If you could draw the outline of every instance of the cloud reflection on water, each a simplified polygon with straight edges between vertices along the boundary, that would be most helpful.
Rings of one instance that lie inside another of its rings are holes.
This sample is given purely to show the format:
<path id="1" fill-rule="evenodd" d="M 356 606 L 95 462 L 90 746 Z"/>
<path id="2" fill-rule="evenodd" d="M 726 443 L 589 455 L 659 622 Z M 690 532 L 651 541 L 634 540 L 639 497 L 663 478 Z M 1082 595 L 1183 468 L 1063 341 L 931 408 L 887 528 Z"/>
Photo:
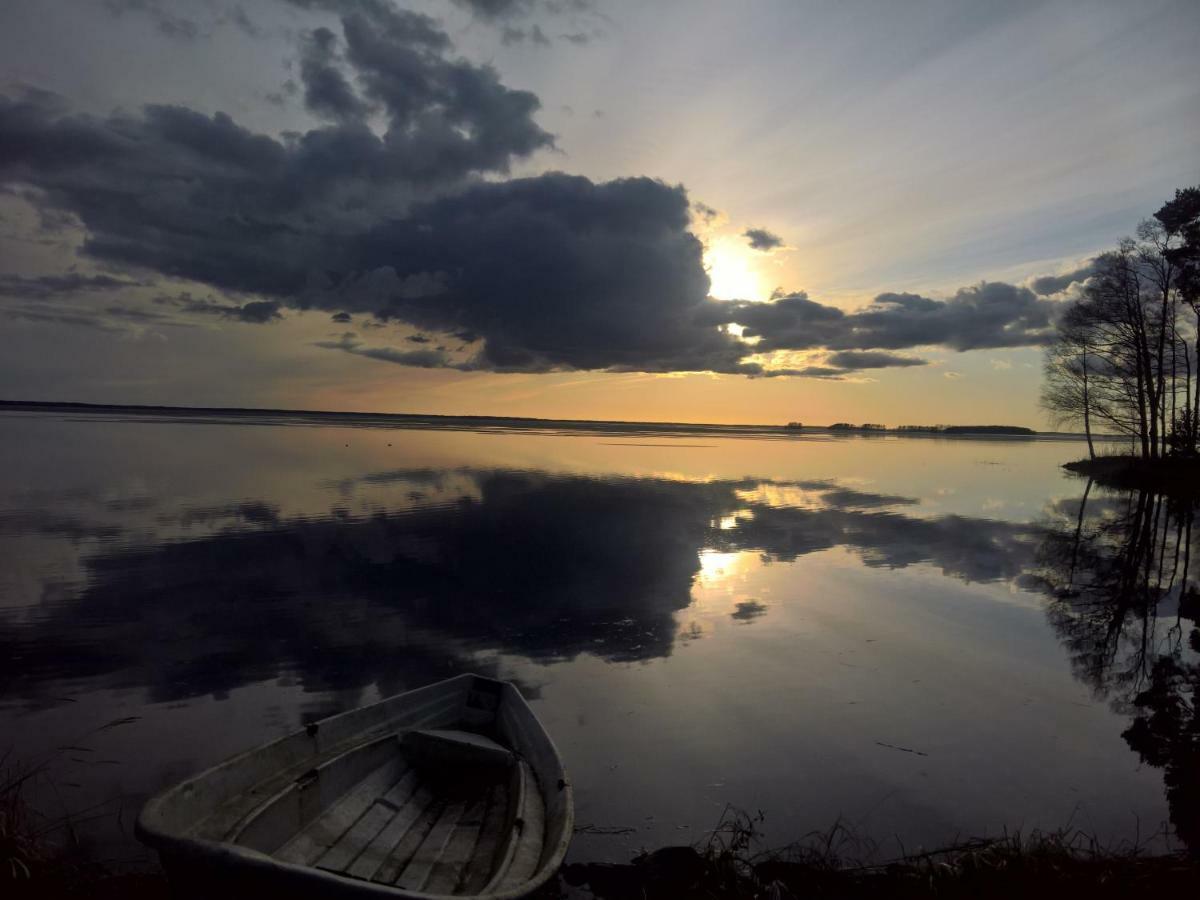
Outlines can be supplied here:
<path id="1" fill-rule="evenodd" d="M 84 559 L 88 582 L 0 637 L 0 690 L 36 706 L 71 685 L 143 688 L 155 702 L 228 692 L 241 685 L 275 677 L 295 677 L 310 691 L 343 691 L 377 683 L 385 693 L 478 666 L 480 653 L 498 652 L 549 663 L 587 653 L 613 663 L 670 656 L 679 627 L 676 615 L 693 601 L 693 584 L 723 577 L 704 561 L 749 551 L 778 562 L 841 546 L 854 551 L 868 567 L 902 567 L 926 562 L 965 582 L 1014 578 L 1029 561 L 1034 534 L 1029 526 L 952 515 L 925 519 L 899 511 L 917 505 L 916 499 L 860 491 L 830 482 L 593 477 L 486 468 L 416 469 L 373 473 L 334 484 L 341 498 L 325 516 L 283 516 L 271 505 L 253 500 L 196 506 L 140 524 L 164 529 L 164 536 L 127 544 L 112 540 L 112 527 L 33 510 L 10 514 L 9 526 L 67 537 L 102 535 L 109 539 Z M 399 491 L 367 513 L 350 513 L 350 498 L 386 485 Z M 744 622 L 768 612 L 740 605 L 733 618 Z M 803 491 L 807 506 L 780 505 L 780 498 Z"/>

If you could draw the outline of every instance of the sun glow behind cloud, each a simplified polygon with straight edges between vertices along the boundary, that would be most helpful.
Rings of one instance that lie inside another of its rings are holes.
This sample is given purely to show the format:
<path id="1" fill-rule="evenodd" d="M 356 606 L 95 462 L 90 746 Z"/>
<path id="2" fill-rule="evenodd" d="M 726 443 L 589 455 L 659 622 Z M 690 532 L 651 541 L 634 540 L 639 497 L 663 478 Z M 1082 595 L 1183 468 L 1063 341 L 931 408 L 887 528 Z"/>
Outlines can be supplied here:
<path id="1" fill-rule="evenodd" d="M 704 263 L 711 281 L 710 295 L 721 300 L 744 300 L 763 301 L 769 299 L 770 289 L 766 285 L 758 269 L 754 253 L 739 239 L 724 237 L 711 241 L 704 255 Z"/>

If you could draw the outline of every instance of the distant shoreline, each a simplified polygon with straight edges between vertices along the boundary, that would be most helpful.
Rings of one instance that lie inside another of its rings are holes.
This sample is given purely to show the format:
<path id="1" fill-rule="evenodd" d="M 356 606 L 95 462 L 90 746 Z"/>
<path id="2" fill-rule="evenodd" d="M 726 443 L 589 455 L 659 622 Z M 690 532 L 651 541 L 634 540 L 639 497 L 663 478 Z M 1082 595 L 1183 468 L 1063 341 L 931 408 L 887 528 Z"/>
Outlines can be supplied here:
<path id="1" fill-rule="evenodd" d="M 985 431 L 959 431 L 960 425 L 951 433 L 896 429 L 877 431 L 811 426 L 796 427 L 786 425 L 690 423 L 614 420 L 557 419 L 528 417 L 325 411 L 289 409 L 118 404 L 46 401 L 0 400 L 0 411 L 55 412 L 156 417 L 220 419 L 273 419 L 280 423 L 417 428 L 429 427 L 454 430 L 507 430 L 595 432 L 609 434 L 709 434 L 715 436 L 755 436 L 785 439 L 808 435 L 827 435 L 868 439 L 883 437 L 1005 440 L 1084 440 L 1081 434 L 1054 432 L 1032 432 L 1028 434 L 1004 434 Z"/>

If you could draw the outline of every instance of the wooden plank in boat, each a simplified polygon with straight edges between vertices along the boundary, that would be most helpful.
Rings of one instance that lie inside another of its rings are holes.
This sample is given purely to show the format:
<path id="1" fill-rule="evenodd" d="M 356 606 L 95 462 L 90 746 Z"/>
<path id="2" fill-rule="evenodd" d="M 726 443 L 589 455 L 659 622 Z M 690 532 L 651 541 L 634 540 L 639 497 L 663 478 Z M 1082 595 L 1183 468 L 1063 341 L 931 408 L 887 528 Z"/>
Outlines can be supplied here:
<path id="1" fill-rule="evenodd" d="M 444 803 L 432 797 L 430 801 L 420 812 L 417 819 L 389 855 L 385 863 L 371 879 L 376 882 L 393 885 L 437 820 Z"/>
<path id="2" fill-rule="evenodd" d="M 491 877 L 495 866 L 497 851 L 500 845 L 508 819 L 508 791 L 505 785 L 499 783 L 491 790 L 488 800 L 488 807 L 483 819 L 477 843 L 473 853 L 466 866 L 461 883 L 461 892 L 468 895 L 480 893 Z"/>
<path id="3" fill-rule="evenodd" d="M 346 871 L 349 876 L 370 880 L 374 878 L 393 851 L 432 801 L 432 794 L 417 782 L 416 773 L 412 773 L 411 790 L 402 794 L 399 784 L 389 795 L 400 809 Z"/>
<path id="4" fill-rule="evenodd" d="M 343 797 L 302 829 L 273 855 L 281 861 L 311 866 L 344 835 L 378 798 L 400 779 L 405 768 L 405 761 L 398 754 L 373 772 Z"/>
<path id="5" fill-rule="evenodd" d="M 317 862 L 317 867 L 339 873 L 345 872 L 367 848 L 373 845 L 383 831 L 398 814 L 416 785 L 416 773 L 410 771 L 382 796 L 377 798 L 359 818 Z"/>
<path id="6" fill-rule="evenodd" d="M 469 805 L 457 824 L 423 888 L 427 893 L 442 894 L 453 894 L 461 881 L 467 864 L 475 851 L 487 806 L 487 797 L 483 796 Z"/>
<path id="7" fill-rule="evenodd" d="M 433 826 L 395 883 L 397 887 L 408 890 L 421 891 L 429 878 L 435 865 L 441 858 L 465 810 L 465 802 L 457 800 L 447 803 Z"/>

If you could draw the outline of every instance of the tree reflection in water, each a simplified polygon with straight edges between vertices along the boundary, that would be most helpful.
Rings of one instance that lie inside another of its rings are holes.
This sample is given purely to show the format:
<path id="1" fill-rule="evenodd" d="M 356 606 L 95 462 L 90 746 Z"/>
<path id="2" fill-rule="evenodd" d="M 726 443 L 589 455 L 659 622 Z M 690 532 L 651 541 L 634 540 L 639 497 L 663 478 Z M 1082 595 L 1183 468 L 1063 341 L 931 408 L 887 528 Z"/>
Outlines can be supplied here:
<path id="1" fill-rule="evenodd" d="M 1056 504 L 1038 558 L 1039 574 L 1052 598 L 1048 610 L 1049 619 L 1069 654 L 1075 675 L 1133 721 L 1122 736 L 1144 762 L 1163 769 L 1170 816 L 1177 836 L 1192 852 L 1200 852 L 1200 720 L 1195 709 L 1200 687 L 1200 629 L 1196 625 L 1200 598 L 1194 569 L 1193 526 L 1196 514 L 1197 497 L 1172 497 L 1147 491 L 1099 495 L 1090 479 L 1080 500 Z"/>

